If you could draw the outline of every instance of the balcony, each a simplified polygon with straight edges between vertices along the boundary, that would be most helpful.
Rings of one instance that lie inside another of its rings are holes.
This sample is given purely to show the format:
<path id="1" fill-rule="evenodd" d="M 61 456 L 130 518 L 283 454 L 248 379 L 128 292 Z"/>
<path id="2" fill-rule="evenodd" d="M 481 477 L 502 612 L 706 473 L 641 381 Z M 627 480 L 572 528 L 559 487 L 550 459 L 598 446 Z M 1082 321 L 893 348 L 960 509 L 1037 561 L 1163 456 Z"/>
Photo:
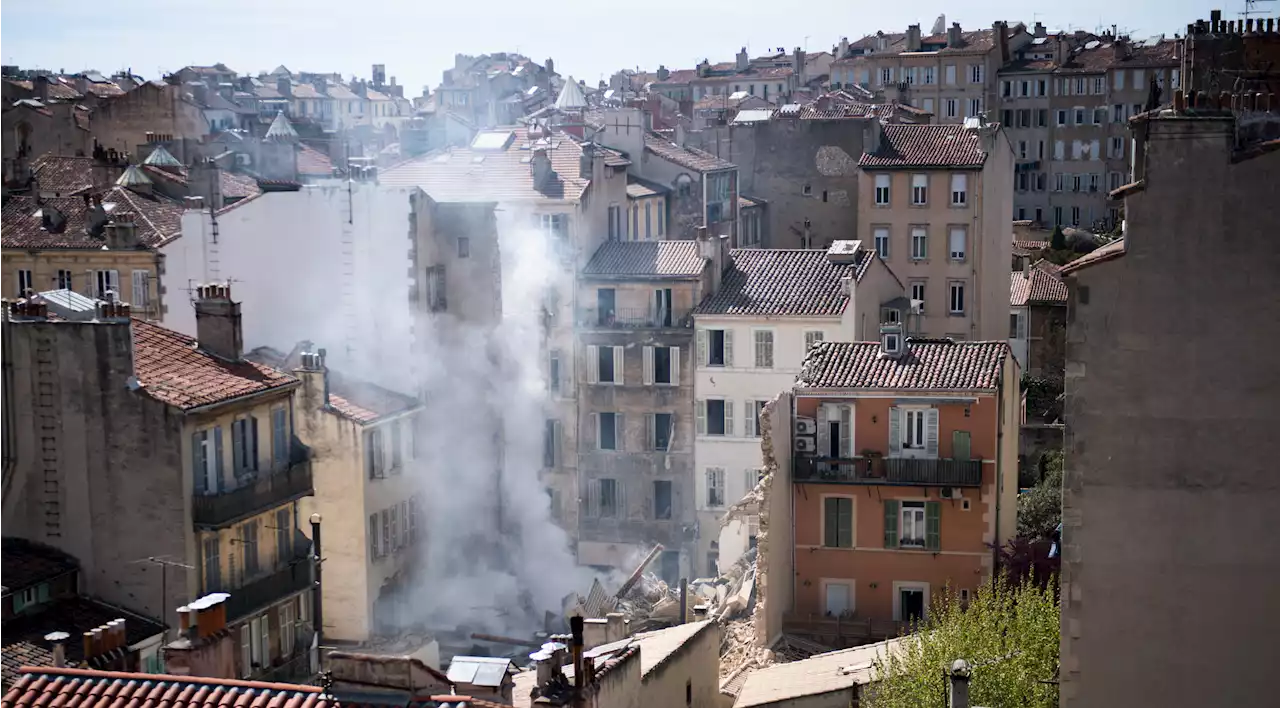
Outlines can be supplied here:
<path id="1" fill-rule="evenodd" d="M 209 495 L 197 495 L 193 497 L 193 520 L 196 527 L 204 529 L 222 528 L 259 513 L 313 493 L 313 487 L 309 448 L 295 444 L 289 463 L 283 468 L 276 471 L 259 472 L 256 478 L 249 479 L 236 488 Z"/>
<path id="2" fill-rule="evenodd" d="M 629 329 L 688 328 L 692 326 L 692 318 L 688 312 L 678 313 L 670 311 L 646 308 L 615 308 L 609 309 L 583 308 L 578 311 L 577 323 L 580 328 L 624 330 Z"/>
<path id="3" fill-rule="evenodd" d="M 312 566 L 306 554 L 310 553 L 308 544 L 306 548 L 300 549 L 287 565 L 268 574 L 246 583 L 238 588 L 226 588 L 222 590 L 230 595 L 226 602 L 227 619 L 229 623 L 265 608 L 279 600 L 312 587 Z"/>
<path id="4" fill-rule="evenodd" d="M 982 478 L 982 462 L 978 460 L 895 458 L 866 458 L 842 459 L 795 456 L 793 479 L 798 483 L 875 484 L 891 485 L 924 486 L 980 487 Z"/>

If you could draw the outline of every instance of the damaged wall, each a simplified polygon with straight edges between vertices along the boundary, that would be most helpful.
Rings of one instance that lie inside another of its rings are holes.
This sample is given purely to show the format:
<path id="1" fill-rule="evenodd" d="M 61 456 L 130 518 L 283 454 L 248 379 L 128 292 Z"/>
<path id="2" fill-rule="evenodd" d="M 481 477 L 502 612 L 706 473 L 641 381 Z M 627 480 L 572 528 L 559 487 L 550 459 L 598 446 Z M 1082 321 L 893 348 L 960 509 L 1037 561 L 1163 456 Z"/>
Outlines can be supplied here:
<path id="1" fill-rule="evenodd" d="M 792 519 L 793 495 L 791 463 L 793 395 L 789 392 L 783 392 L 766 406 L 762 415 L 762 434 L 761 447 L 766 476 L 760 486 L 761 501 L 760 506 L 757 559 L 755 623 L 757 644 L 766 647 L 783 632 L 783 615 L 790 610 L 793 603 L 794 581 L 794 548 Z"/>

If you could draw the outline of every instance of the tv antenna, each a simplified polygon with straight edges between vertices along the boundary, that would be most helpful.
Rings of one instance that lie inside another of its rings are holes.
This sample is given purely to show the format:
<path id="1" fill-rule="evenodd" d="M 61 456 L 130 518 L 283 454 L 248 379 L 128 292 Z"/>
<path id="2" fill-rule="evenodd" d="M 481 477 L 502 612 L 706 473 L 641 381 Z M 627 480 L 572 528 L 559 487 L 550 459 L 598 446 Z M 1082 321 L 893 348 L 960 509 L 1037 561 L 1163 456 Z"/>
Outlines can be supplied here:
<path id="1" fill-rule="evenodd" d="M 1267 3 L 1274 2 L 1277 0 L 1245 0 L 1245 10 L 1237 14 L 1246 19 L 1259 15 L 1266 16 L 1269 12 L 1257 8 L 1258 3 Z"/>
<path id="2" fill-rule="evenodd" d="M 164 619 L 164 614 L 167 610 L 164 604 L 168 602 L 167 589 L 167 568 L 176 567 L 186 570 L 193 570 L 194 566 L 172 560 L 164 556 L 151 556 L 133 561 L 129 564 L 147 563 L 161 567 L 161 590 L 162 596 L 160 605 L 161 609 L 161 624 L 167 628 L 162 633 L 162 641 L 167 641 L 168 624 Z"/>

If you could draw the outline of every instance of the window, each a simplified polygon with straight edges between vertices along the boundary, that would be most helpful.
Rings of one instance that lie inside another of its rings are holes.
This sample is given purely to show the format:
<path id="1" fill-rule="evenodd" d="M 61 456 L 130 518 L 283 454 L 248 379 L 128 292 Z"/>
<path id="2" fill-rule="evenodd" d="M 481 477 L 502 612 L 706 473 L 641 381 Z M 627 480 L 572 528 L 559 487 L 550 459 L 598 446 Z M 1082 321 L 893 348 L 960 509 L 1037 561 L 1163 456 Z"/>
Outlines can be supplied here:
<path id="1" fill-rule="evenodd" d="M 947 118 L 955 118 L 958 114 L 958 103 L 957 99 L 951 98 L 947 98 L 945 101 L 945 113 Z"/>
<path id="2" fill-rule="evenodd" d="M 646 201 L 644 206 L 645 228 L 645 239 L 648 240 L 652 239 L 652 204 L 650 201 Z"/>
<path id="3" fill-rule="evenodd" d="M 623 415 L 615 412 L 602 412 L 596 414 L 597 422 L 597 449 L 607 451 L 622 451 L 623 428 L 622 427 Z"/>
<path id="4" fill-rule="evenodd" d="M 934 98 L 922 98 L 921 109 L 930 114 L 934 113 Z"/>
<path id="5" fill-rule="evenodd" d="M 58 270 L 57 275 L 57 288 L 59 289 L 74 290 L 73 283 L 73 278 L 72 271 L 68 270 Z"/>
<path id="6" fill-rule="evenodd" d="M 1010 313 L 1010 326 L 1009 339 L 1020 339 L 1025 337 L 1023 323 L 1024 321 L 1020 313 Z"/>
<path id="7" fill-rule="evenodd" d="M 633 240 L 639 240 L 639 204 L 633 204 L 631 208 L 631 232 Z M 711 218 L 711 207 L 714 205 L 708 205 L 708 222 L 717 221 L 719 220 Z"/>
<path id="8" fill-rule="evenodd" d="M 949 251 L 950 259 L 954 261 L 964 261 L 966 257 L 966 252 L 967 231 L 965 227 L 961 226 L 951 226 L 949 234 Z"/>
<path id="9" fill-rule="evenodd" d="M 28 292 L 33 290 L 33 284 L 32 271 L 28 269 L 21 269 L 17 271 L 17 297 L 22 298 L 27 296 Z"/>
<path id="10" fill-rule="evenodd" d="M 1100 139 L 1095 139 L 1090 142 L 1088 148 L 1089 152 L 1088 159 L 1093 160 L 1100 160 L 1101 158 Z"/>
<path id="11" fill-rule="evenodd" d="M 905 501 L 901 503 L 900 547 L 924 548 L 926 544 L 926 525 L 925 502 Z"/>
<path id="12" fill-rule="evenodd" d="M 805 341 L 805 350 L 808 351 L 818 344 L 824 341 L 824 331 L 806 331 L 804 335 Z"/>
<path id="13" fill-rule="evenodd" d="M 544 423 L 543 448 L 543 467 L 549 469 L 555 467 L 557 463 L 559 444 L 559 421 L 552 419 L 546 419 Z"/>
<path id="14" fill-rule="evenodd" d="M 1056 140 L 1054 143 L 1054 155 L 1053 159 L 1061 161 L 1065 159 L 1065 141 L 1061 140 Z"/>
<path id="15" fill-rule="evenodd" d="M 288 428 L 288 410 L 283 407 L 278 407 L 271 410 L 272 432 L 272 446 L 273 466 L 277 469 L 283 469 L 288 465 L 290 454 L 290 438 Z"/>
<path id="16" fill-rule="evenodd" d="M 886 206 L 890 204 L 890 186 L 891 176 L 886 174 L 879 174 L 875 176 L 875 204 L 878 206 Z"/>
<path id="17" fill-rule="evenodd" d="M 1014 127 L 1014 111 L 1011 109 L 1005 109 L 1001 111 L 1001 122 L 1004 127 L 1009 128 Z"/>
<path id="18" fill-rule="evenodd" d="M 457 240 L 457 246 L 458 258 L 462 259 L 469 258 L 470 252 L 470 238 L 466 237 L 459 237 Z"/>
<path id="19" fill-rule="evenodd" d="M 724 506 L 725 502 L 725 470 L 722 468 L 707 468 L 705 475 L 706 477 L 706 490 L 707 492 L 706 503 L 707 508 L 719 508 Z"/>
<path id="20" fill-rule="evenodd" d="M 705 435 L 726 436 L 733 434 L 733 407 L 731 403 L 723 399 L 705 399 L 698 404 L 698 432 Z"/>
<path id="21" fill-rule="evenodd" d="M 983 65 L 979 64 L 970 65 L 970 83 L 979 84 L 983 83 Z"/>
<path id="22" fill-rule="evenodd" d="M 249 579 L 254 577 L 259 573 L 258 528 L 256 521 L 251 521 L 239 527 L 238 541 L 243 554 L 243 562 L 244 578 Z"/>
<path id="23" fill-rule="evenodd" d="M 1097 192 L 1099 188 L 1100 184 L 1100 175 L 1096 174 L 1089 174 L 1089 192 Z"/>
<path id="24" fill-rule="evenodd" d="M 965 206 L 967 203 L 967 175 L 962 173 L 951 174 L 951 206 Z"/>
<path id="25" fill-rule="evenodd" d="M 561 371 L 560 373 L 561 358 L 559 350 L 551 350 L 549 353 L 548 366 L 548 380 L 547 384 L 549 392 L 560 392 L 560 385 Z"/>
<path id="26" fill-rule="evenodd" d="M 658 520 L 670 520 L 672 517 L 672 482 L 667 480 L 656 480 L 653 482 L 654 504 L 654 518 Z"/>
<path id="27" fill-rule="evenodd" d="M 1123 122 L 1125 119 L 1125 114 L 1124 105 L 1120 104 L 1116 104 L 1112 106 L 1112 122 L 1117 123 Z"/>
<path id="28" fill-rule="evenodd" d="M 1028 147 L 1027 141 L 1023 140 L 1018 140 L 1017 145 L 1018 159 L 1023 160 L 1027 159 Z"/>
<path id="29" fill-rule="evenodd" d="M 656 346 L 654 347 L 646 347 L 644 351 L 645 361 L 645 383 L 661 385 L 679 385 L 679 348 Z"/>
<path id="30" fill-rule="evenodd" d="M 754 360 L 756 368 L 773 368 L 773 362 L 774 334 L 772 330 L 756 330 L 753 332 L 754 344 Z"/>
<path id="31" fill-rule="evenodd" d="M 926 415 L 929 409 L 917 408 L 911 408 L 904 411 L 904 419 L 905 429 L 902 436 L 902 449 L 907 450 L 925 450 Z"/>
<path id="32" fill-rule="evenodd" d="M 732 367 L 732 330 L 720 329 L 699 330 L 698 340 L 699 352 L 699 360 L 707 366 L 716 367 Z"/>
<path id="33" fill-rule="evenodd" d="M 802 188 L 802 194 L 805 196 L 811 196 L 812 192 L 812 188 L 810 184 L 805 184 Z"/>
<path id="34" fill-rule="evenodd" d="M 274 524 L 276 540 L 276 554 L 277 564 L 281 563 L 292 555 L 293 519 L 293 510 L 291 506 L 278 509 L 275 514 Z"/>
<path id="35" fill-rule="evenodd" d="M 534 216 L 541 230 L 558 241 L 565 241 L 568 239 L 569 223 L 569 215 L 565 214 L 541 214 Z"/>
<path id="36" fill-rule="evenodd" d="M 204 538 L 202 542 L 202 551 L 204 583 L 204 592 L 214 592 L 222 589 L 220 566 L 220 549 L 219 538 L 215 535 L 211 535 Z"/>
<path id="37" fill-rule="evenodd" d="M 1067 125 L 1068 116 L 1068 112 L 1064 109 L 1058 109 L 1056 112 L 1056 125 L 1060 127 Z"/>
<path id="38" fill-rule="evenodd" d="M 949 286 L 950 298 L 949 300 L 950 314 L 957 315 L 963 314 L 965 310 L 965 284 L 961 281 L 952 281 Z"/>
<path id="39" fill-rule="evenodd" d="M 1133 89 L 1140 89 L 1145 88 L 1145 75 L 1143 69 L 1135 69 L 1133 72 Z"/>
<path id="40" fill-rule="evenodd" d="M 1074 110 L 1074 121 L 1075 125 L 1084 125 L 1086 122 L 1086 109 L 1081 107 L 1076 107 Z"/>
<path id="41" fill-rule="evenodd" d="M 1082 188 L 1082 175 L 1078 174 L 1071 175 L 1072 185 L 1072 192 L 1080 192 Z"/>
<path id="42" fill-rule="evenodd" d="M 1055 179 L 1054 191 L 1059 192 L 1064 191 L 1064 185 L 1065 173 L 1058 173 L 1054 175 Z"/>
<path id="43" fill-rule="evenodd" d="M 650 416 L 649 425 L 650 429 L 648 437 L 652 451 L 670 451 L 674 431 L 674 415 L 670 413 L 655 413 Z"/>
<path id="44" fill-rule="evenodd" d="M 881 68 L 880 77 L 880 84 L 883 85 L 891 84 L 893 81 L 893 67 L 885 67 Z"/>
<path id="45" fill-rule="evenodd" d="M 376 428 L 365 432 L 364 439 L 366 468 L 370 479 L 386 477 L 385 462 L 385 453 L 382 438 L 382 430 Z"/>
<path id="46" fill-rule="evenodd" d="M 917 206 L 927 204 L 927 194 L 928 176 L 924 174 L 912 174 L 912 204 Z"/>
<path id="47" fill-rule="evenodd" d="M 1114 81 L 1113 86 L 1115 90 L 1123 90 L 1125 87 L 1125 72 L 1122 70 L 1118 70 L 1114 72 L 1113 77 Z"/>
<path id="48" fill-rule="evenodd" d="M 1172 68 L 1170 71 L 1170 88 L 1175 90 L 1180 88 L 1180 68 Z"/>
<path id="49" fill-rule="evenodd" d="M 1122 173 L 1114 171 L 1109 174 L 1109 190 L 1114 191 L 1122 186 Z"/>
<path id="50" fill-rule="evenodd" d="M 432 312 L 441 312 L 447 310 L 447 303 L 444 264 L 426 268 L 426 291 L 428 308 Z"/>
<path id="51" fill-rule="evenodd" d="M 390 428 L 391 430 L 391 471 L 394 475 L 402 470 L 403 462 L 403 447 L 402 426 L 401 421 L 392 421 Z"/>
<path id="52" fill-rule="evenodd" d="M 944 68 L 944 72 L 945 80 L 948 85 L 956 85 L 956 65 L 946 65 Z"/>
<path id="53" fill-rule="evenodd" d="M 1063 212 L 1063 207 L 1059 206 L 1054 206 L 1054 225 L 1064 225 Z"/>
<path id="54" fill-rule="evenodd" d="M 1101 125 L 1107 123 L 1107 109 L 1104 107 L 1093 109 L 1092 123 L 1096 125 Z"/>
<path id="55" fill-rule="evenodd" d="M 1132 110 L 1131 115 L 1138 115 L 1144 112 L 1143 105 L 1144 104 L 1138 103 L 1132 105 Z"/>
<path id="56" fill-rule="evenodd" d="M 890 253 L 890 233 L 888 228 L 882 227 L 877 227 L 873 229 L 874 239 L 874 243 L 877 254 L 882 260 L 888 260 Z"/>
<path id="57" fill-rule="evenodd" d="M 936 82 L 935 69 L 931 66 L 923 68 L 923 84 L 930 85 L 934 84 Z"/>
<path id="58" fill-rule="evenodd" d="M 251 475 L 258 470 L 258 434 L 256 418 L 250 416 L 234 421 L 232 425 L 233 459 L 233 469 L 237 478 Z"/>
<path id="59" fill-rule="evenodd" d="M 762 437 L 762 417 L 767 401 L 763 400 L 747 400 L 744 405 L 744 419 L 745 435 L 748 437 Z M 749 484 L 748 488 L 754 487 L 754 484 Z"/>
<path id="60" fill-rule="evenodd" d="M 1075 226 L 1079 226 L 1081 219 L 1081 212 L 1080 207 L 1076 206 L 1071 206 L 1071 225 Z"/>
<path id="61" fill-rule="evenodd" d="M 609 518 L 613 518 L 619 516 L 619 497 L 618 482 L 613 479 L 605 478 L 598 480 L 599 490 L 599 504 L 598 508 L 600 517 Z"/>
<path id="62" fill-rule="evenodd" d="M 823 521 L 824 529 L 823 546 L 834 548 L 853 548 L 853 507 L 854 499 L 850 497 L 824 497 L 823 502 Z"/>
<path id="63" fill-rule="evenodd" d="M 99 270 L 94 272 L 96 283 L 96 289 L 94 295 L 97 299 L 108 299 L 108 292 L 118 296 L 119 294 L 119 274 L 117 270 Z"/>
<path id="64" fill-rule="evenodd" d="M 881 323 L 899 323 L 901 319 L 900 311 L 896 308 L 885 307 L 881 309 Z"/>
<path id="65" fill-rule="evenodd" d="M 910 287 L 911 291 L 911 299 L 919 304 L 922 314 L 924 310 L 925 292 L 925 281 L 916 281 L 911 283 Z"/>
<path id="66" fill-rule="evenodd" d="M 1093 88 L 1092 93 L 1098 95 L 1105 94 L 1105 77 L 1100 76 L 1093 79 Z"/>
<path id="67" fill-rule="evenodd" d="M 1122 159 L 1124 156 L 1124 137 L 1114 137 L 1110 139 L 1110 158 Z"/>
<path id="68" fill-rule="evenodd" d="M 1048 109 L 1037 109 L 1036 114 L 1035 127 L 1048 127 Z"/>
<path id="69" fill-rule="evenodd" d="M 1002 97 L 1007 98 L 1012 95 L 1012 82 L 1004 79 L 1001 83 L 1001 93 Z"/>
<path id="70" fill-rule="evenodd" d="M 1029 97 L 1031 94 L 1031 82 L 1026 80 L 1021 80 L 1019 86 L 1019 97 Z"/>
<path id="71" fill-rule="evenodd" d="M 976 117 L 980 115 L 982 103 L 980 98 L 970 98 L 968 104 L 968 112 L 966 115 L 969 117 Z"/>
<path id="72" fill-rule="evenodd" d="M 291 601 L 280 606 L 278 610 L 280 631 L 280 655 L 286 657 L 292 655 L 295 649 L 296 633 L 296 605 Z"/>
<path id="73" fill-rule="evenodd" d="M 620 385 L 624 384 L 624 348 L 620 346 L 596 345 L 588 345 L 587 350 L 588 383 L 595 383 Z"/>
<path id="74" fill-rule="evenodd" d="M 1086 95 L 1087 80 L 1083 77 L 1078 77 L 1075 81 L 1075 87 L 1074 91 L 1075 95 Z"/>
<path id="75" fill-rule="evenodd" d="M 913 227 L 911 231 L 912 252 L 911 256 L 913 260 L 923 260 L 927 258 L 927 233 L 925 228 L 921 227 Z"/>

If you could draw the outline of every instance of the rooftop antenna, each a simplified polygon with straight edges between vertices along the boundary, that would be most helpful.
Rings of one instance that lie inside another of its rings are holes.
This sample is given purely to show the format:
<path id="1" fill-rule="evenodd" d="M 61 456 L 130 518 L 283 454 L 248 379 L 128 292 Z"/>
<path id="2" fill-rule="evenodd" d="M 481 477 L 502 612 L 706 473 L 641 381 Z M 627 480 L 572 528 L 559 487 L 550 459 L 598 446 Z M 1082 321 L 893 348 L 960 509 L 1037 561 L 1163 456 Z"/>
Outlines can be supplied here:
<path id="1" fill-rule="evenodd" d="M 165 608 L 165 604 L 168 600 L 167 593 L 167 567 L 177 567 L 186 570 L 193 570 L 194 566 L 171 560 L 163 556 L 151 556 L 133 561 L 129 564 L 146 563 L 160 567 L 162 579 L 161 586 L 161 592 L 162 596 L 160 605 L 162 610 L 161 624 L 166 628 L 162 633 L 162 642 L 167 640 L 167 624 L 164 620 L 163 613 L 167 612 L 169 608 Z"/>
<path id="2" fill-rule="evenodd" d="M 1269 14 L 1268 12 L 1257 8 L 1258 3 L 1273 2 L 1277 0 L 1245 0 L 1245 10 L 1239 13 L 1240 16 L 1246 19 L 1252 16 L 1262 15 L 1263 16 Z"/>

